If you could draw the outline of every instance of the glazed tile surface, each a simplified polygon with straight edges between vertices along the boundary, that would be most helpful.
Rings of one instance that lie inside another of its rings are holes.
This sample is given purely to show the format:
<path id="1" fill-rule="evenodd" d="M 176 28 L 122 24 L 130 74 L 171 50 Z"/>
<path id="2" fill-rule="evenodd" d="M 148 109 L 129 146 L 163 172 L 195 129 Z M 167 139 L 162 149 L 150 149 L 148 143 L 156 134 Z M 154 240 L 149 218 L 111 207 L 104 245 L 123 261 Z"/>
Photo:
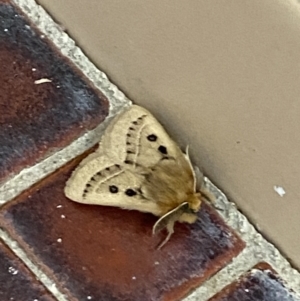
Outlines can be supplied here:
<path id="1" fill-rule="evenodd" d="M 108 113 L 108 100 L 100 91 L 95 89 L 92 85 L 74 65 L 71 61 L 64 57 L 54 48 L 52 43 L 44 36 L 12 5 L 3 0 L 0 4 L 0 63 L 1 67 L 0 80 L 1 91 L 0 98 L 0 124 L 1 128 L 0 135 L 0 182 L 20 171 L 25 167 L 35 164 L 45 157 L 70 143 L 85 132 L 95 127 L 104 120 Z"/>
<path id="2" fill-rule="evenodd" d="M 63 191 L 64 185 L 72 171 L 82 158 L 78 158 L 70 164 L 49 177 L 4 206 L 1 211 L 1 225 L 27 252 L 29 257 L 44 267 L 45 272 L 57 282 L 60 289 L 68 295 L 71 300 L 82 300 L 89 296 L 96 300 L 164 300 L 179 300 L 191 290 L 202 283 L 225 265 L 243 249 L 244 243 L 224 223 L 215 210 L 206 204 L 200 210 L 198 222 L 194 225 L 177 224 L 171 241 L 161 250 L 157 250 L 158 243 L 164 238 L 165 233 L 152 237 L 151 231 L 156 219 L 153 215 L 109 207 L 81 205 L 65 198 Z"/>
<path id="3" fill-rule="evenodd" d="M 14 255 L 11 250 L 7 247 L 0 241 L 0 300 L 22 300 L 27 301 L 31 300 L 48 301 L 53 301 L 55 300 L 45 288 L 36 280 L 34 276 L 26 267 L 21 261 L 21 260 Z"/>

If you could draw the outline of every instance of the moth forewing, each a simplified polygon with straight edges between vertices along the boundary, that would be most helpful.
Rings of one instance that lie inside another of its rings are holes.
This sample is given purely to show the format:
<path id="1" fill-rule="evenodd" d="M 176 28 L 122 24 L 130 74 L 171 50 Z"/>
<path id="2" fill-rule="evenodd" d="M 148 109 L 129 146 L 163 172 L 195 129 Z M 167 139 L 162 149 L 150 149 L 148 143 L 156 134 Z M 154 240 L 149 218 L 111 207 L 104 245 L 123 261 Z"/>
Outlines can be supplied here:
<path id="1" fill-rule="evenodd" d="M 66 196 L 74 201 L 83 203 L 117 207 L 151 213 L 161 217 L 155 224 L 153 228 L 153 234 L 166 226 L 168 235 L 164 242 L 165 244 L 173 232 L 173 226 L 176 221 L 187 222 L 193 222 L 196 216 L 190 215 L 189 210 L 198 211 L 201 203 L 195 190 L 196 186 L 196 177 L 188 153 L 184 154 L 155 118 L 146 109 L 133 105 L 111 121 L 101 140 L 99 149 L 82 161 L 73 173 L 67 183 L 65 189 Z"/>

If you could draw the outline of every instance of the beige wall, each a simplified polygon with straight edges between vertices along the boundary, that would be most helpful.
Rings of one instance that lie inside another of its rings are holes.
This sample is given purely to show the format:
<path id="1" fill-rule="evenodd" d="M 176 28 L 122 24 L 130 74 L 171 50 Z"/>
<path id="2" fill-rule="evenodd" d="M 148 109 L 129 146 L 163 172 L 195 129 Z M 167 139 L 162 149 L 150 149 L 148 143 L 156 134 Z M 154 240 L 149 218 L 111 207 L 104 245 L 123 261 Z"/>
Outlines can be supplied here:
<path id="1" fill-rule="evenodd" d="M 147 1 L 135 0 L 87 0 L 83 1 L 65 0 L 39 0 L 41 4 L 62 24 L 90 58 L 135 102 L 149 108 L 166 127 L 168 131 L 181 146 L 190 145 L 193 159 L 205 172 L 251 219 L 296 265 L 300 267 L 300 83 L 300 5 L 291 0 L 282 1 L 278 0 L 227 1 L 217 0 L 204 1 L 158 0 Z M 273 185 L 281 185 L 287 192 L 282 198 L 273 189 Z"/>

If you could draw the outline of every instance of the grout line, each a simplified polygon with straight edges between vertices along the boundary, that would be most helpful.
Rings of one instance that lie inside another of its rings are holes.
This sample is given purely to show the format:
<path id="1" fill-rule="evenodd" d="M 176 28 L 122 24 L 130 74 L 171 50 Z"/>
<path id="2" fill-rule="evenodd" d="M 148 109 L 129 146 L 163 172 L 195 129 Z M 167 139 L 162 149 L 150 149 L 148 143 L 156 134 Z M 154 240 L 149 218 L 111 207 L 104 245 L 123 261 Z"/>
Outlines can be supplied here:
<path id="1" fill-rule="evenodd" d="M 20 174 L 8 181 L 0 188 L 0 192 L 3 196 L 0 200 L 3 204 L 45 176 L 97 143 L 111 117 L 123 108 L 131 104 L 124 94 L 113 84 L 108 80 L 107 76 L 96 68 L 76 45 L 74 41 L 57 25 L 41 6 L 37 5 L 34 0 L 13 0 L 39 29 L 54 43 L 64 56 L 68 57 L 104 94 L 110 100 L 110 115 L 105 121 L 95 129 L 87 133 L 65 148 L 34 166 L 23 170 Z M 245 249 L 230 263 L 184 299 L 185 301 L 206 300 L 253 267 L 257 263 L 263 261 L 269 262 L 282 279 L 287 283 L 287 287 L 293 289 L 300 300 L 300 275 L 279 252 L 276 248 L 262 237 L 249 222 L 226 197 L 223 193 L 205 177 L 206 187 L 215 194 L 218 206 L 225 208 L 226 210 L 219 212 L 227 224 L 237 232 L 246 243 Z M 30 269 L 56 297 L 60 301 L 66 301 L 65 296 L 58 291 L 55 284 L 37 267 L 30 261 L 25 253 L 4 231 L 0 229 L 0 236 L 5 242 L 25 263 Z"/>
<path id="2" fill-rule="evenodd" d="M 114 84 L 110 82 L 105 73 L 99 70 L 85 55 L 72 38 L 66 33 L 62 29 L 43 8 L 43 7 L 39 5 L 33 0 L 12 0 L 23 12 L 30 20 L 42 33 L 41 38 L 47 37 L 56 46 L 58 51 L 60 51 L 62 55 L 70 59 L 85 75 L 109 100 L 111 112 L 113 114 L 126 104 L 131 104 L 131 102 Z"/>
<path id="3" fill-rule="evenodd" d="M 73 142 L 68 146 L 50 156 L 42 161 L 31 167 L 23 169 L 22 171 L 11 179 L 4 183 L 0 188 L 0 206 L 18 195 L 23 191 L 27 189 L 34 184 L 43 178 L 56 170 L 71 160 L 96 144 L 99 143 L 100 138 L 112 117 L 108 118 L 93 130 L 88 132 Z"/>
<path id="4" fill-rule="evenodd" d="M 18 244 L 18 243 L 11 238 L 3 229 L 0 229 L 0 237 L 10 249 L 14 252 L 17 257 L 21 259 L 23 262 L 36 277 L 38 281 L 40 281 L 50 292 L 53 296 L 57 298 L 58 301 L 68 301 L 68 300 L 65 295 L 60 292 L 57 288 L 55 283 L 39 268 L 29 259 L 27 255 L 23 250 Z"/>
<path id="5" fill-rule="evenodd" d="M 271 265 L 286 284 L 286 287 L 294 290 L 293 295 L 300 300 L 300 274 L 297 270 L 293 269 L 289 263 L 272 244 L 267 241 L 261 234 L 257 232 L 253 226 L 243 214 L 239 212 L 235 205 L 228 200 L 224 193 L 220 190 L 207 178 L 205 178 L 205 188 L 214 194 L 216 198 L 216 206 L 223 209 L 218 211 L 224 220 L 226 224 L 236 231 L 241 238 L 245 241 L 246 245 L 244 250 L 226 266 L 208 280 L 183 300 L 186 301 L 207 300 L 215 294 L 223 289 L 227 285 L 237 280 L 242 275 L 251 269 L 255 265 L 260 262 L 265 261 Z"/>
<path id="6" fill-rule="evenodd" d="M 88 132 L 73 142 L 68 146 L 33 166 L 24 169 L 18 174 L 4 183 L 0 187 L 0 205 L 13 198 L 32 185 L 60 167 L 72 159 L 98 143 L 108 122 L 114 116 L 126 107 L 131 106 L 131 101 L 113 84 L 109 81 L 105 73 L 99 70 L 84 54 L 79 47 L 77 47 L 75 41 L 68 36 L 54 21 L 44 9 L 33 0 L 12 0 L 23 12 L 38 28 L 43 33 L 41 38 L 47 37 L 65 57 L 69 58 L 102 93 L 108 98 L 110 106 L 110 111 L 108 116 L 104 122 L 99 125 L 93 130 Z"/>

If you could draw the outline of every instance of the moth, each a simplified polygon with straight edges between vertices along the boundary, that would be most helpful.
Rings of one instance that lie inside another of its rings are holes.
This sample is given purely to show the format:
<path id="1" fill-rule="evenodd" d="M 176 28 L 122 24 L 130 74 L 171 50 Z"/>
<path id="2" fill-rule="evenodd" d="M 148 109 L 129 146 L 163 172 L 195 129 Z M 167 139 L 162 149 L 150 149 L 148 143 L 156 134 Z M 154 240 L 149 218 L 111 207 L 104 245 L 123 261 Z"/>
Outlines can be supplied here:
<path id="1" fill-rule="evenodd" d="M 113 119 L 107 128 L 100 142 L 100 147 L 81 162 L 72 174 L 65 186 L 65 195 L 70 199 L 76 202 L 88 204 L 119 207 L 125 209 L 151 213 L 159 218 L 153 227 L 152 232 L 154 234 L 166 228 L 168 235 L 160 245 L 159 249 L 169 240 L 174 230 L 175 221 L 193 223 L 197 220 L 197 213 L 200 208 L 203 195 L 197 191 L 196 173 L 193 168 L 187 150 L 184 154 L 177 145 L 169 136 L 157 120 L 145 109 L 136 105 L 134 105 Z M 202 173 L 198 177 L 202 181 Z"/>

